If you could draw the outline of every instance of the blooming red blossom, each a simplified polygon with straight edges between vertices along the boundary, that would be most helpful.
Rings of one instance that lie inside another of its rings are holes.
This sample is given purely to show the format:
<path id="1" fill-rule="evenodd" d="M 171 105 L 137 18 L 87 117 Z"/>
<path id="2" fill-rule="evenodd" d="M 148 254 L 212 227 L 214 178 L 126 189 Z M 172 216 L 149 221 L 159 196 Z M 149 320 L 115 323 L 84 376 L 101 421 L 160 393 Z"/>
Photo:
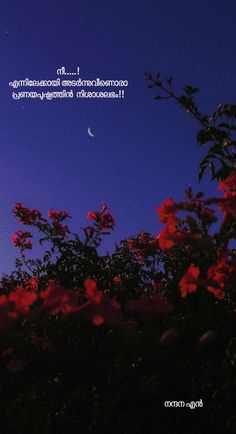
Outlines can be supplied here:
<path id="1" fill-rule="evenodd" d="M 62 236 L 64 239 L 66 235 L 70 233 L 70 231 L 68 225 L 54 224 L 53 223 L 53 228 L 56 235 Z"/>
<path id="2" fill-rule="evenodd" d="M 70 217 L 67 211 L 63 210 L 62 211 L 58 211 L 51 209 L 48 212 L 48 217 L 52 220 L 54 224 L 57 224 L 63 221 L 67 218 Z"/>
<path id="3" fill-rule="evenodd" d="M 158 212 L 159 216 L 159 221 L 162 223 L 166 223 L 170 221 L 175 221 L 176 217 L 175 215 L 178 210 L 178 206 L 177 202 L 170 198 L 164 201 L 161 206 L 157 207 L 156 210 Z"/>
<path id="4" fill-rule="evenodd" d="M 113 280 L 116 285 L 120 285 L 121 284 L 121 280 L 122 280 L 120 275 L 118 275 L 114 277 Z"/>
<path id="5" fill-rule="evenodd" d="M 167 250 L 171 248 L 175 245 L 176 241 L 176 235 L 177 233 L 176 224 L 171 222 L 172 223 L 168 223 L 168 224 L 164 230 L 161 230 L 158 236 L 159 245 L 161 250 Z"/>
<path id="6" fill-rule="evenodd" d="M 51 315 L 56 315 L 60 313 L 61 311 L 61 302 L 65 293 L 66 293 L 64 288 L 60 286 L 56 281 L 50 280 L 48 283 L 47 288 L 43 291 L 42 291 L 40 295 L 43 300 L 43 304 L 42 306 L 43 310 L 45 310 L 49 311 Z"/>
<path id="7" fill-rule="evenodd" d="M 228 220 L 230 216 L 236 217 L 236 171 L 232 171 L 228 177 L 219 183 L 218 188 L 219 190 L 223 190 L 224 192 L 223 198 L 213 198 L 215 199 L 215 203 L 217 203 L 220 210 L 221 211 L 225 212 L 224 219 L 222 225 L 224 225 Z"/>
<path id="8" fill-rule="evenodd" d="M 104 322 L 113 322 L 117 317 L 119 313 L 120 309 L 120 305 L 116 300 L 109 297 L 105 294 L 102 294 L 101 298 L 98 304 L 96 301 L 93 305 L 94 313 L 92 320 L 93 322 L 97 315 L 98 315 L 103 318 Z"/>
<path id="9" fill-rule="evenodd" d="M 87 214 L 87 218 L 90 220 L 96 220 L 99 215 L 99 212 L 91 211 L 90 210 Z"/>
<path id="10" fill-rule="evenodd" d="M 120 310 L 120 306 L 118 302 L 114 299 L 112 299 L 102 292 L 97 290 L 97 282 L 93 279 L 85 279 L 84 286 L 86 290 L 86 294 L 88 298 L 88 303 L 81 307 L 87 312 L 87 316 L 90 317 L 94 325 L 101 325 L 105 321 L 111 322 L 115 320 Z"/>
<path id="11" fill-rule="evenodd" d="M 149 256 L 151 256 L 155 254 L 157 250 L 158 246 L 158 240 L 143 230 L 142 230 L 139 235 L 135 238 L 131 239 L 128 240 L 126 244 L 128 249 L 133 251 L 142 262 Z"/>
<path id="12" fill-rule="evenodd" d="M 61 300 L 60 307 L 61 312 L 64 314 L 66 314 L 71 313 L 76 311 L 78 306 L 78 296 L 75 292 L 67 290 L 64 294 Z"/>
<path id="13" fill-rule="evenodd" d="M 51 209 L 48 212 L 48 216 L 52 221 L 53 229 L 55 234 L 64 238 L 66 235 L 70 233 L 70 231 L 68 225 L 64 225 L 60 224 L 67 218 L 70 217 L 67 211 L 63 210 L 64 211 L 58 211 Z"/>
<path id="14" fill-rule="evenodd" d="M 31 278 L 25 281 L 24 280 L 24 285 L 27 289 L 31 289 L 35 291 L 38 289 L 39 281 L 39 279 L 35 277 L 31 277 Z"/>
<path id="15" fill-rule="evenodd" d="M 23 250 L 28 249 L 32 249 L 32 242 L 27 238 L 32 238 L 32 234 L 28 231 L 24 231 L 18 230 L 12 236 L 12 240 L 15 246 L 18 247 Z"/>
<path id="16" fill-rule="evenodd" d="M 207 286 L 207 290 L 215 295 L 216 298 L 223 299 L 225 295 L 224 287 L 232 269 L 231 265 L 228 260 L 226 255 L 222 255 L 218 262 L 210 267 L 207 273 L 207 277 L 209 281 Z"/>
<path id="17" fill-rule="evenodd" d="M 13 210 L 13 214 L 20 219 L 17 221 L 21 224 L 29 225 L 33 225 L 37 223 L 38 223 L 42 216 L 41 212 L 36 208 L 32 209 L 25 207 L 20 203 L 17 203 L 14 208 Z"/>
<path id="18" fill-rule="evenodd" d="M 190 235 L 186 232 L 180 231 L 177 228 L 177 221 L 169 221 L 166 226 L 164 230 L 160 231 L 159 235 L 158 236 L 159 245 L 161 250 L 167 250 L 173 247 L 180 242 L 185 240 L 188 235 Z"/>
<path id="19" fill-rule="evenodd" d="M 92 321 L 94 325 L 98 326 L 104 323 L 104 319 L 101 315 L 97 314 L 93 317 Z"/>
<path id="20" fill-rule="evenodd" d="M 115 221 L 106 204 L 103 204 L 101 210 L 99 211 L 92 211 L 88 212 L 87 217 L 90 220 L 94 221 L 95 225 L 98 229 L 103 231 L 108 232 L 111 230 L 114 230 L 115 225 Z"/>
<path id="21" fill-rule="evenodd" d="M 218 186 L 218 190 L 229 191 L 236 191 L 236 171 L 232 171 L 227 178 L 220 182 Z"/>
<path id="22" fill-rule="evenodd" d="M 89 299 L 96 303 L 98 303 L 100 302 L 102 297 L 102 293 L 98 291 L 96 281 L 93 279 L 92 279 L 89 278 L 84 281 L 84 286 L 86 290 L 86 294 Z"/>
<path id="23" fill-rule="evenodd" d="M 35 302 L 37 298 L 37 294 L 33 291 L 29 291 L 29 290 L 21 286 L 17 286 L 15 290 L 9 294 L 9 298 L 8 296 L 9 301 L 15 302 L 14 303 L 16 315 L 17 314 L 27 315 L 29 311 L 31 305 Z"/>
<path id="24" fill-rule="evenodd" d="M 78 305 L 78 294 L 74 291 L 66 290 L 61 286 L 54 281 L 49 281 L 46 289 L 40 293 L 41 297 L 44 301 L 42 307 L 43 310 L 49 311 L 51 315 L 57 315 L 60 313 L 66 314 L 71 313 L 77 311 Z"/>
<path id="25" fill-rule="evenodd" d="M 214 296 L 219 299 L 224 299 L 225 295 L 225 292 L 222 290 L 218 288 L 213 287 L 208 285 L 207 288 L 208 292 L 213 293 Z"/>
<path id="26" fill-rule="evenodd" d="M 236 217 L 236 192 L 225 192 L 223 198 L 219 198 L 217 201 L 219 210 L 225 212 L 224 220 L 225 218 L 226 220 L 227 215 L 231 215 L 234 217 Z"/>
<path id="27" fill-rule="evenodd" d="M 198 280 L 200 274 L 200 270 L 199 267 L 198 267 L 193 264 L 191 264 L 187 271 L 181 279 L 179 283 L 179 284 L 181 291 L 181 297 L 186 297 L 188 293 L 192 293 L 196 292 L 199 281 Z"/>

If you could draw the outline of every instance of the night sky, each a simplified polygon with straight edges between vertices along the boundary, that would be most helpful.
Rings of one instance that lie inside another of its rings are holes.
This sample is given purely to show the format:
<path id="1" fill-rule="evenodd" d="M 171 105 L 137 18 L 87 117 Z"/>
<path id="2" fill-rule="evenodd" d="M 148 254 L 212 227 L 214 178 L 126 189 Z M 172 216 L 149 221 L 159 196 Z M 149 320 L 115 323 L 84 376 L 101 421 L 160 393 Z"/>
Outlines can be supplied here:
<path id="1" fill-rule="evenodd" d="M 199 162 L 204 153 L 197 148 L 195 137 L 198 128 L 198 124 L 170 101 L 156 102 L 144 79 L 144 71 L 162 71 L 165 77 L 172 73 L 177 90 L 187 83 L 201 88 L 198 100 L 204 112 L 211 112 L 217 103 L 235 103 L 236 89 L 236 4 L 234 0 L 166 1 L 155 0 L 118 2 L 90 0 L 53 0 L 49 1 L 15 0 L 2 0 L 0 16 L 0 53 L 1 57 L 0 78 L 0 264 L 1 273 L 12 269 L 15 252 L 10 236 L 19 227 L 10 213 L 14 204 L 19 201 L 30 207 L 39 207 L 44 213 L 50 208 L 69 210 L 73 217 L 73 229 L 78 230 L 81 225 L 85 224 L 87 211 L 100 208 L 101 202 L 106 202 L 116 218 L 118 228 L 111 240 L 119 240 L 144 229 L 157 234 L 159 226 L 154 208 L 167 197 L 182 198 L 185 187 L 190 184 L 196 189 L 211 191 L 215 188 L 206 180 L 198 186 L 197 171 Z M 30 100 L 12 101 L 8 82 L 15 79 L 56 79 L 56 69 L 64 65 L 70 71 L 79 65 L 82 79 L 128 79 L 129 83 L 125 98 L 117 100 L 78 100 L 38 101 Z M 87 131 L 90 126 L 96 138 L 90 138 Z M 105 243 L 111 249 L 111 243 Z"/>

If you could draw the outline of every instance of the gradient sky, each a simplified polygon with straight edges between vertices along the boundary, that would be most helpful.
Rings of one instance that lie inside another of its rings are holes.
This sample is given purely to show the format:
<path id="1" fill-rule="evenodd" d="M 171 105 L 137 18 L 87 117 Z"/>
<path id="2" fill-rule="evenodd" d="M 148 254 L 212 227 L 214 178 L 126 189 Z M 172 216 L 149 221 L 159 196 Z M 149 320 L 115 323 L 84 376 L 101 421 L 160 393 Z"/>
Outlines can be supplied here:
<path id="1" fill-rule="evenodd" d="M 144 78 L 144 71 L 162 71 L 165 76 L 173 74 L 177 90 L 186 83 L 202 88 L 197 100 L 204 111 L 211 111 L 220 102 L 235 102 L 236 90 L 236 4 L 234 0 L 164 1 L 156 0 L 116 2 L 105 0 L 52 0 L 48 1 L 16 0 L 1 0 L 0 25 L 0 150 L 0 267 L 1 273 L 12 269 L 15 252 L 9 237 L 18 227 L 10 212 L 15 202 L 21 202 L 31 207 L 38 207 L 45 212 L 50 208 L 66 209 L 73 215 L 73 230 L 84 224 L 87 211 L 99 208 L 101 202 L 108 203 L 117 221 L 117 229 L 113 239 L 118 240 L 144 229 L 156 233 L 159 227 L 154 209 L 166 197 L 182 198 L 185 187 L 190 184 L 196 189 L 211 191 L 214 187 L 205 181 L 199 188 L 197 180 L 197 168 L 203 153 L 197 148 L 195 137 L 199 126 L 178 107 L 168 101 L 155 102 Z M 106 100 L 13 101 L 10 96 L 9 81 L 28 77 L 34 79 L 56 79 L 56 69 L 64 65 L 70 71 L 79 65 L 82 78 L 129 79 L 129 85 L 125 98 L 116 101 Z M 89 125 L 97 137 L 91 139 L 86 131 Z"/>

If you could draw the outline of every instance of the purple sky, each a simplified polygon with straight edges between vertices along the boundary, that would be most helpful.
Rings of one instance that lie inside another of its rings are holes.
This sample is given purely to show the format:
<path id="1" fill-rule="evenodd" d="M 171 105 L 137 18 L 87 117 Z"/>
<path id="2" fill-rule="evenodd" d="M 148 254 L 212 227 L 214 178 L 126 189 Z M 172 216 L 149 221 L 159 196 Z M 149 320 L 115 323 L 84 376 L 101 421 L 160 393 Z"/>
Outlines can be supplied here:
<path id="1" fill-rule="evenodd" d="M 206 112 L 213 110 L 215 105 L 221 102 L 233 102 L 236 94 L 236 29 L 235 25 L 236 5 L 234 0 L 167 1 L 149 0 L 142 2 L 130 0 L 126 2 L 65 0 L 38 1 L 26 0 L 2 0 L 0 20 L 0 142 L 1 150 L 0 171 L 0 255 L 1 273 L 12 269 L 15 252 L 9 237 L 18 227 L 10 212 L 15 202 L 21 202 L 31 207 L 38 207 L 45 212 L 50 208 L 66 209 L 73 215 L 73 230 L 84 224 L 87 211 L 98 208 L 101 202 L 108 203 L 117 221 L 117 229 L 113 239 L 117 240 L 138 232 L 142 228 L 156 233 L 159 227 L 154 209 L 166 197 L 182 198 L 184 188 L 190 184 L 196 189 L 211 191 L 214 186 L 205 181 L 199 188 L 197 180 L 197 168 L 203 152 L 197 149 L 195 136 L 199 126 L 171 102 L 155 102 L 144 78 L 144 71 L 162 71 L 165 76 L 173 74 L 177 89 L 186 83 L 199 87 L 202 91 L 197 100 Z M 116 101 L 106 100 L 13 101 L 10 97 L 9 81 L 28 77 L 34 79 L 56 78 L 56 69 L 63 65 L 70 71 L 80 65 L 81 78 L 128 79 L 129 83 L 125 98 Z M 96 137 L 92 140 L 87 133 L 90 125 Z"/>

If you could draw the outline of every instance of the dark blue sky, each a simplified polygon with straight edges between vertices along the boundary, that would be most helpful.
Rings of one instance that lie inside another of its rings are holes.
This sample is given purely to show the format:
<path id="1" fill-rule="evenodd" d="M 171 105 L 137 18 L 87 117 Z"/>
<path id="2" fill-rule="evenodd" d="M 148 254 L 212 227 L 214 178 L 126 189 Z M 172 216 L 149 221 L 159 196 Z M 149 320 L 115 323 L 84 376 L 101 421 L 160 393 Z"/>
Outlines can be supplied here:
<path id="1" fill-rule="evenodd" d="M 77 230 L 85 221 L 87 210 L 99 208 L 101 202 L 107 202 L 117 220 L 117 230 L 113 239 L 119 239 L 135 233 L 144 228 L 156 234 L 158 226 L 154 207 L 167 197 L 172 196 L 180 199 L 186 186 L 191 184 L 198 189 L 197 169 L 202 153 L 196 146 L 195 137 L 198 125 L 177 107 L 169 102 L 155 102 L 144 78 L 144 71 L 163 71 L 164 76 L 173 73 L 177 88 L 185 84 L 193 84 L 203 90 L 197 99 L 205 111 L 211 111 L 219 102 L 233 102 L 236 95 L 236 24 L 236 4 L 234 0 L 167 1 L 149 0 L 142 2 L 130 0 L 125 2 L 65 0 L 38 1 L 26 0 L 2 0 L 0 19 L 0 145 L 1 149 L 0 172 L 0 240 L 0 264 L 2 273 L 12 267 L 15 253 L 10 240 L 11 233 L 19 227 L 9 213 L 15 202 L 22 202 L 29 206 L 36 206 L 45 211 L 50 208 L 67 209 L 73 216 L 73 228 Z M 26 101 L 11 101 L 8 84 L 11 80 L 28 78 L 39 79 L 56 78 L 56 69 L 64 64 L 70 71 L 79 65 L 82 78 L 129 79 L 125 100 L 85 100 L 42 102 L 30 100 Z M 86 134 L 90 125 L 96 136 L 93 140 Z M 199 188 L 209 191 L 214 187 L 205 182 Z"/>

